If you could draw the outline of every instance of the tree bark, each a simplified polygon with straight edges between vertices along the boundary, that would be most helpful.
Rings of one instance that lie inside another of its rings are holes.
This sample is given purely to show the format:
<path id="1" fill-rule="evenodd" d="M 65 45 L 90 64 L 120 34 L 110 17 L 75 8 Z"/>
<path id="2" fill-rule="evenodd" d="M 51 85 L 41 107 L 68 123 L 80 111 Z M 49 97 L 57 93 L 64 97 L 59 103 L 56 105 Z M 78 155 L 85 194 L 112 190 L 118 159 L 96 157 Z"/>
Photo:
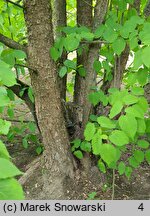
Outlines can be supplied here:
<path id="1" fill-rule="evenodd" d="M 88 120 L 91 109 L 92 108 L 91 104 L 88 100 L 88 95 L 91 91 L 91 87 L 95 86 L 96 84 L 96 74 L 93 68 L 93 65 L 94 61 L 98 59 L 100 46 L 99 44 L 94 43 L 87 46 L 87 51 L 83 50 L 82 56 L 78 56 L 78 64 L 82 64 L 86 70 L 86 74 L 85 78 L 80 76 L 77 72 L 75 80 L 75 85 L 74 102 L 83 108 L 82 115 L 82 123 L 81 128 L 79 127 L 80 123 L 79 115 L 76 111 L 75 116 L 77 124 L 76 134 L 82 139 L 85 126 Z M 106 1 L 97 0 L 96 5 L 94 9 L 94 18 L 92 18 L 93 9 L 92 6 L 92 2 L 91 0 L 87 1 L 82 1 L 78 0 L 77 3 L 77 19 L 78 25 L 84 25 L 88 27 L 92 27 L 93 32 L 101 23 L 102 23 L 107 10 L 108 2 Z M 84 15 L 87 14 L 87 16 Z"/>
<path id="2" fill-rule="evenodd" d="M 78 0 L 77 3 L 77 22 L 78 26 L 85 26 L 91 28 L 93 19 L 92 18 L 92 0 L 82 1 Z M 83 107 L 85 102 L 85 97 L 88 95 L 85 95 L 85 91 L 86 85 L 88 85 L 86 81 L 86 78 L 80 76 L 77 72 L 75 79 L 74 98 L 74 103 L 78 105 L 81 109 Z M 82 54 L 80 57 L 78 54 L 77 59 L 77 64 L 79 65 L 83 65 L 83 66 L 86 70 L 86 77 L 88 76 L 88 72 L 87 70 L 89 70 L 88 65 L 87 67 L 88 61 L 89 49 L 89 45 L 85 45 L 86 47 L 86 48 L 82 50 Z M 82 137 L 83 133 L 81 131 L 80 125 L 83 120 L 83 113 L 84 111 L 83 108 L 80 114 L 77 109 L 75 112 L 75 118 L 76 126 L 75 137 L 77 136 L 80 138 L 84 138 Z M 91 81 L 93 84 L 93 79 Z"/>
<path id="3" fill-rule="evenodd" d="M 86 71 L 86 76 L 82 77 L 77 73 L 75 78 L 74 99 L 74 103 L 78 105 L 80 109 L 80 113 L 78 109 L 76 109 L 74 114 L 75 118 L 75 124 L 76 122 L 74 137 L 79 137 L 77 138 L 83 139 L 84 137 L 84 130 L 89 118 L 90 113 L 92 108 L 91 104 L 88 100 L 88 95 L 91 91 L 91 87 L 96 86 L 96 74 L 93 68 L 93 65 L 94 61 L 98 59 L 99 55 L 100 44 L 93 43 L 91 44 L 85 44 L 86 48 L 82 50 L 82 54 L 77 56 L 77 64 L 79 65 L 83 65 Z M 78 0 L 77 3 L 77 22 L 78 26 L 85 26 L 92 29 L 93 31 L 102 23 L 104 16 L 106 12 L 107 5 L 107 1 L 101 1 L 97 0 L 97 1 L 94 12 L 94 19 L 93 16 L 93 9 L 92 2 L 94 1 L 90 0 L 82 1 Z M 81 162 L 83 167 L 84 172 L 86 176 L 89 174 L 91 165 L 91 159 L 88 153 L 87 152 Z"/>
<path id="4" fill-rule="evenodd" d="M 36 68 L 37 74 L 30 70 L 31 81 L 35 97 L 35 105 L 38 122 L 41 132 L 44 146 L 45 150 L 44 154 L 45 158 L 43 170 L 43 179 L 44 183 L 43 194 L 44 194 L 43 199 L 63 199 L 65 195 L 64 183 L 66 178 L 73 178 L 73 165 L 71 156 L 69 153 L 69 143 L 67 131 L 66 131 L 64 118 L 61 109 L 61 103 L 59 90 L 57 80 L 57 76 L 56 65 L 50 57 L 49 52 L 50 47 L 53 45 L 53 35 L 52 22 L 50 0 L 34 0 L 32 1 L 25 1 L 24 6 L 25 7 L 24 12 L 27 29 L 28 37 L 28 44 L 27 48 L 28 64 L 31 68 Z"/>
<path id="5" fill-rule="evenodd" d="M 119 89 L 121 88 L 121 84 L 122 82 L 123 76 L 127 62 L 129 57 L 130 49 L 128 45 L 126 45 L 125 49 L 119 57 L 116 57 L 116 60 L 113 72 L 113 79 L 110 85 L 112 87 L 118 88 Z M 132 7 L 131 5 L 130 8 L 134 7 L 137 11 L 138 14 L 140 14 L 140 6 L 141 0 L 135 0 Z"/>
<path id="6" fill-rule="evenodd" d="M 66 0 L 53 0 L 53 20 L 54 38 L 56 39 L 62 36 L 63 34 L 60 32 L 59 28 L 67 26 L 67 22 L 66 5 Z M 67 75 L 66 75 L 62 78 L 61 79 L 58 75 L 58 81 L 60 90 L 61 98 L 65 100 L 66 100 L 66 91 L 67 79 Z M 58 66 L 63 65 L 63 63 L 67 58 L 67 53 L 65 52 L 63 52 L 62 56 L 59 62 L 61 64 Z"/>
<path id="7" fill-rule="evenodd" d="M 7 37 L 0 33 L 0 42 L 4 43 L 4 44 L 10 48 L 24 51 L 25 53 L 26 51 L 26 46 L 22 45 L 15 41 Z"/>

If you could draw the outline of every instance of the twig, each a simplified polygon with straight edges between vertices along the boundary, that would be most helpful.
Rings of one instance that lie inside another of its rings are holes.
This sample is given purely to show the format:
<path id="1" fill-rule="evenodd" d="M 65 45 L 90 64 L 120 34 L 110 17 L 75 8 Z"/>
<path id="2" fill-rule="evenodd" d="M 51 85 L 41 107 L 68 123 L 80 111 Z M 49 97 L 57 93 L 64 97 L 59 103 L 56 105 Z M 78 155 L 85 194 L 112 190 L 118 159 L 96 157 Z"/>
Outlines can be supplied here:
<path id="1" fill-rule="evenodd" d="M 5 118 L 4 119 L 4 120 L 12 122 L 24 123 L 28 123 L 32 122 L 35 123 L 35 121 L 23 120 L 23 121 L 15 119 Z"/>
<path id="2" fill-rule="evenodd" d="M 42 156 L 41 154 L 40 156 L 31 162 L 27 167 L 28 169 L 24 174 L 19 180 L 19 182 L 22 186 L 25 185 L 26 182 L 30 179 L 34 172 L 37 172 L 37 169 L 40 168 L 40 163 Z"/>
<path id="3" fill-rule="evenodd" d="M 92 41 L 81 41 L 81 43 L 88 44 L 109 44 L 109 42 L 101 40 L 94 40 Z"/>
<path id="4" fill-rule="evenodd" d="M 8 47 L 14 49 L 21 50 L 25 52 L 26 52 L 26 47 L 25 46 L 20 44 L 13 40 L 7 37 L 0 33 L 0 42 L 1 42 L 7 46 Z"/>
<path id="5" fill-rule="evenodd" d="M 30 67 L 26 65 L 20 64 L 15 64 L 14 67 L 20 66 L 18 67 L 24 67 L 36 73 L 37 73 L 37 70 Z"/>
<path id="6" fill-rule="evenodd" d="M 115 192 L 115 169 L 113 169 L 113 176 L 112 189 L 112 200 L 114 200 Z"/>
<path id="7" fill-rule="evenodd" d="M 101 80 L 99 80 L 96 84 L 96 85 L 100 84 L 103 80 L 102 78 Z"/>
<path id="8" fill-rule="evenodd" d="M 93 5 L 90 4 L 85 0 L 82 1 L 85 2 L 85 3 L 93 8 L 94 8 Z"/>
<path id="9" fill-rule="evenodd" d="M 5 0 L 5 1 L 18 7 L 22 9 L 24 9 L 24 7 L 17 3 L 10 0 Z"/>

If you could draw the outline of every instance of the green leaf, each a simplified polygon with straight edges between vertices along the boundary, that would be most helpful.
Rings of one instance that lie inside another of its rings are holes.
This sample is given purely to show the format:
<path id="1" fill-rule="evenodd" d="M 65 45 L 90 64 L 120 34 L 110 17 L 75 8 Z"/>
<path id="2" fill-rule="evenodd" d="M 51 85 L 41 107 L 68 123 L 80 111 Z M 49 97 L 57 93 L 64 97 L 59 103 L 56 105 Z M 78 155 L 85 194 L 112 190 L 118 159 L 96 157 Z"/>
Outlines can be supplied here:
<path id="1" fill-rule="evenodd" d="M 34 97 L 33 90 L 30 86 L 28 89 L 28 95 L 32 103 L 34 103 Z"/>
<path id="2" fill-rule="evenodd" d="M 131 88 L 132 95 L 133 94 L 139 96 L 140 95 L 144 95 L 144 89 L 140 87 L 135 87 Z"/>
<path id="3" fill-rule="evenodd" d="M 9 131 L 11 124 L 9 121 L 4 120 L 0 119 L 0 134 L 7 135 Z"/>
<path id="4" fill-rule="evenodd" d="M 76 70 L 76 62 L 72 61 L 67 59 L 66 61 L 65 59 L 64 65 L 69 68 Z"/>
<path id="5" fill-rule="evenodd" d="M 91 122 L 87 123 L 86 127 L 84 131 L 84 134 L 85 140 L 89 141 L 92 140 L 93 137 L 96 131 L 95 124 L 93 123 L 89 123 Z"/>
<path id="6" fill-rule="evenodd" d="M 145 140 L 139 140 L 137 144 L 140 148 L 147 149 L 149 146 L 149 142 L 148 142 Z"/>
<path id="7" fill-rule="evenodd" d="M 144 68 L 140 68 L 137 73 L 137 79 L 140 85 L 144 86 L 147 82 L 148 76 L 148 69 L 146 68 L 142 69 Z"/>
<path id="8" fill-rule="evenodd" d="M 97 192 L 93 192 L 89 194 L 87 200 L 94 200 L 95 196 L 96 196 Z"/>
<path id="9" fill-rule="evenodd" d="M 24 51 L 18 50 L 13 50 L 13 56 L 18 59 L 23 59 L 27 58 L 26 53 Z"/>
<path id="10" fill-rule="evenodd" d="M 112 118 L 116 116 L 116 115 L 120 113 L 123 107 L 123 106 L 122 102 L 118 101 L 112 106 L 112 107 L 110 111 L 109 117 Z"/>
<path id="11" fill-rule="evenodd" d="M 8 160 L 3 158 L 0 158 L 0 179 L 4 179 L 9 178 L 23 174 L 20 170 L 19 172 L 19 169 Z"/>
<path id="12" fill-rule="evenodd" d="M 135 150 L 133 156 L 134 154 L 134 158 L 140 163 L 144 161 L 144 152 L 139 150 Z"/>
<path id="13" fill-rule="evenodd" d="M 110 119 L 104 116 L 101 116 L 97 118 L 97 122 L 99 123 L 101 127 L 105 128 L 112 129 L 116 128 L 116 123 L 115 125 L 114 121 L 110 120 Z"/>
<path id="14" fill-rule="evenodd" d="M 130 178 L 133 171 L 132 168 L 127 166 L 125 169 L 125 174 L 128 179 Z"/>
<path id="15" fill-rule="evenodd" d="M 118 159 L 117 155 L 117 151 L 115 147 L 113 145 L 109 144 L 103 144 L 101 147 L 100 155 L 104 162 L 105 161 L 108 165 L 108 166 L 112 163 L 117 161 Z"/>
<path id="16" fill-rule="evenodd" d="M 68 67 L 64 66 L 60 68 L 62 69 L 59 70 L 59 75 L 62 79 L 67 73 L 67 68 Z"/>
<path id="17" fill-rule="evenodd" d="M 84 67 L 80 67 L 79 69 L 78 67 L 78 72 L 81 77 L 85 77 L 86 75 L 86 69 Z"/>
<path id="18" fill-rule="evenodd" d="M 89 94 L 88 97 L 88 98 L 90 102 L 91 103 L 95 106 L 101 101 L 100 96 L 101 98 L 101 93 L 99 92 L 93 92 Z"/>
<path id="19" fill-rule="evenodd" d="M 139 35 L 139 39 L 143 42 L 141 43 L 145 45 L 150 45 L 150 37 L 149 39 L 150 31 L 150 23 L 149 22 L 145 22 L 144 25 L 143 29 L 144 30 L 140 31 Z"/>
<path id="20" fill-rule="evenodd" d="M 99 155 L 100 153 L 100 149 L 102 144 L 101 131 L 97 130 L 99 131 L 93 136 L 92 141 L 92 150 L 94 155 Z"/>
<path id="21" fill-rule="evenodd" d="M 2 158 L 9 159 L 10 157 L 10 156 L 4 143 L 0 140 L 0 157 Z"/>
<path id="22" fill-rule="evenodd" d="M 71 147 L 72 152 L 76 150 L 75 149 L 79 148 L 81 143 L 81 140 L 80 139 L 76 139 L 72 141 L 71 144 L 73 144 L 72 149 Z"/>
<path id="23" fill-rule="evenodd" d="M 102 68 L 101 63 L 100 61 L 96 60 L 95 60 L 93 64 L 93 67 L 94 69 L 97 73 L 100 72 L 101 68 Z"/>
<path id="24" fill-rule="evenodd" d="M 12 119 L 14 118 L 14 109 L 12 108 L 8 108 L 7 111 L 8 116 Z"/>
<path id="25" fill-rule="evenodd" d="M 120 162 L 118 166 L 119 175 L 123 175 L 125 173 L 125 169 L 126 167 L 124 163 L 125 162 Z"/>
<path id="26" fill-rule="evenodd" d="M 143 64 L 142 55 L 142 50 L 141 49 L 139 50 L 136 52 L 135 52 L 133 65 L 133 69 L 137 70 L 138 68 L 139 70 L 139 66 L 140 68 Z"/>
<path id="27" fill-rule="evenodd" d="M 143 29 L 144 30 L 140 31 L 139 35 L 139 39 L 143 42 L 141 43 L 145 45 L 150 45 L 150 37 L 149 39 L 150 31 L 150 23 L 149 22 L 145 22 L 144 25 Z"/>
<path id="28" fill-rule="evenodd" d="M 80 35 L 82 38 L 88 41 L 92 41 L 94 37 L 94 34 L 90 32 L 86 32 L 82 31 Z"/>
<path id="29" fill-rule="evenodd" d="M 98 160 L 98 166 L 99 170 L 103 173 L 106 173 L 106 168 L 104 163 L 100 160 Z"/>
<path id="30" fill-rule="evenodd" d="M 78 159 L 82 159 L 83 157 L 83 155 L 81 151 L 79 150 L 78 150 L 73 153 Z"/>
<path id="31" fill-rule="evenodd" d="M 150 119 L 146 119 L 146 133 L 150 133 Z"/>
<path id="32" fill-rule="evenodd" d="M 143 47 L 142 54 L 142 60 L 144 65 L 149 68 L 150 66 L 149 55 L 150 57 L 150 47 L 149 46 L 144 48 Z"/>
<path id="33" fill-rule="evenodd" d="M 57 61 L 60 56 L 60 54 L 58 50 L 59 49 L 54 48 L 56 47 L 51 47 L 50 50 L 50 54 L 53 60 L 56 61 Z"/>
<path id="34" fill-rule="evenodd" d="M 87 152 L 91 152 L 91 144 L 89 142 L 85 141 L 83 141 L 80 146 L 81 150 Z"/>
<path id="35" fill-rule="evenodd" d="M 122 38 L 118 38 L 113 42 L 112 47 L 113 49 L 116 54 L 119 55 L 122 53 L 125 48 L 126 44 L 125 40 Z"/>
<path id="36" fill-rule="evenodd" d="M 35 132 L 36 128 L 36 126 L 34 122 L 29 122 L 28 125 L 29 129 L 33 134 Z"/>
<path id="37" fill-rule="evenodd" d="M 144 119 L 144 112 L 138 104 L 134 105 L 131 107 L 126 108 L 125 111 L 126 113 L 134 116 L 135 117 L 142 119 Z"/>
<path id="38" fill-rule="evenodd" d="M 75 34 L 71 34 L 67 36 L 64 40 L 64 46 L 67 51 L 73 51 L 77 49 L 79 45 L 80 41 L 79 39 L 75 37 Z"/>
<path id="39" fill-rule="evenodd" d="M 133 168 L 137 168 L 139 166 L 139 162 L 133 157 L 130 157 L 129 160 L 129 165 L 133 167 Z"/>
<path id="40" fill-rule="evenodd" d="M 16 76 L 14 72 L 12 72 L 12 71 L 7 64 L 1 61 L 0 62 L 0 82 L 2 82 L 2 84 L 8 86 L 8 87 L 12 86 L 16 84 Z"/>
<path id="41" fill-rule="evenodd" d="M 140 97 L 138 103 L 137 103 L 143 111 L 144 113 L 148 111 L 149 106 L 147 101 L 146 98 L 142 97 Z"/>
<path id="42" fill-rule="evenodd" d="M 144 134 L 146 130 L 146 124 L 144 119 L 137 119 L 137 132 L 140 134 Z"/>
<path id="43" fill-rule="evenodd" d="M 11 101 L 15 101 L 15 95 L 13 91 L 9 89 L 7 89 L 7 94 L 9 98 Z"/>
<path id="44" fill-rule="evenodd" d="M 8 96 L 7 97 L 7 92 L 5 88 L 4 87 L 0 87 L 0 107 L 2 107 L 7 106 L 10 102 L 10 100 Z"/>
<path id="45" fill-rule="evenodd" d="M 133 95 L 129 94 L 127 95 L 123 98 L 124 105 L 125 104 L 126 105 L 130 105 L 134 104 L 138 102 L 138 97 L 137 97 Z"/>
<path id="46" fill-rule="evenodd" d="M 134 137 L 137 131 L 137 122 L 134 116 L 127 114 L 128 115 L 124 115 L 119 118 L 119 125 L 122 130 L 133 140 L 134 140 Z"/>
<path id="47" fill-rule="evenodd" d="M 43 151 L 43 150 L 42 146 L 38 146 L 36 149 L 36 152 L 39 156 Z"/>
<path id="48" fill-rule="evenodd" d="M 133 86 L 137 81 L 137 73 L 131 72 L 127 74 L 127 78 L 126 81 L 129 86 Z"/>
<path id="49" fill-rule="evenodd" d="M 104 25 L 100 25 L 95 31 L 94 34 L 96 39 L 101 37 L 105 29 L 105 26 Z"/>
<path id="50" fill-rule="evenodd" d="M 128 27 L 129 26 L 126 25 L 122 26 L 120 30 L 120 34 L 123 38 L 127 39 L 129 37 L 129 33 L 131 32 L 128 31 Z"/>
<path id="51" fill-rule="evenodd" d="M 107 28 L 104 32 L 103 36 L 105 40 L 111 43 L 112 43 L 117 39 L 118 35 L 113 29 L 109 28 Z"/>
<path id="52" fill-rule="evenodd" d="M 29 145 L 28 142 L 27 138 L 23 138 L 22 143 L 24 148 L 27 149 Z"/>
<path id="53" fill-rule="evenodd" d="M 127 135 L 122 131 L 116 130 L 114 130 L 109 137 L 109 140 L 114 144 L 118 146 L 122 146 L 128 144 L 129 143 L 129 139 Z"/>
<path id="54" fill-rule="evenodd" d="M 90 120 L 94 122 L 97 122 L 97 116 L 92 114 L 90 116 Z"/>
<path id="55" fill-rule="evenodd" d="M 9 179 L 0 179 L 0 200 L 20 200 L 24 199 L 24 195 L 21 185 L 17 182 L 18 181 L 12 178 L 7 178 Z"/>
<path id="56" fill-rule="evenodd" d="M 112 106 L 113 105 L 118 101 L 121 101 L 122 97 L 121 99 L 121 95 L 119 91 L 114 91 L 109 97 L 109 102 Z"/>
<path id="57" fill-rule="evenodd" d="M 146 161 L 150 164 L 150 150 L 147 150 L 145 153 L 145 157 Z"/>

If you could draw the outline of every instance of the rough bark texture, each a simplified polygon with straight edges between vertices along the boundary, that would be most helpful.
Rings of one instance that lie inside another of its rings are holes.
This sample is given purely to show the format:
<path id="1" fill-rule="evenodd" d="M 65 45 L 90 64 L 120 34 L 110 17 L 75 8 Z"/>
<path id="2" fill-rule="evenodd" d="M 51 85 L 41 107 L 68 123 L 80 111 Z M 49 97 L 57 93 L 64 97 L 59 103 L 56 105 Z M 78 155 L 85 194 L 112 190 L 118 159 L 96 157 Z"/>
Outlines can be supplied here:
<path id="1" fill-rule="evenodd" d="M 86 71 L 86 77 L 81 77 L 77 72 L 75 79 L 75 84 L 74 103 L 77 104 L 80 109 L 80 113 L 78 109 L 76 109 L 74 114 L 75 116 L 75 123 L 76 123 L 74 136 L 83 139 L 84 130 L 88 120 L 92 108 L 91 104 L 88 100 L 88 95 L 91 91 L 91 87 L 96 86 L 96 74 L 93 68 L 93 64 L 95 60 L 99 58 L 99 53 L 100 45 L 98 44 L 92 43 L 94 44 L 86 44 L 82 51 L 82 54 L 77 56 L 77 61 L 78 65 L 83 65 Z M 95 28 L 102 23 L 104 16 L 106 12 L 107 5 L 107 1 L 97 1 L 95 8 L 94 19 L 93 17 L 93 13 L 92 0 L 81 1 L 79 0 L 77 2 L 77 22 L 78 26 L 85 26 L 93 30 L 97 29 Z M 86 153 L 81 161 L 85 175 L 88 175 L 90 170 L 91 164 L 91 160 L 88 153 Z"/>
<path id="2" fill-rule="evenodd" d="M 148 0 L 147 3 L 147 4 L 144 10 L 144 14 L 146 17 L 150 16 L 150 0 Z"/>
<path id="3" fill-rule="evenodd" d="M 0 42 L 4 43 L 4 44 L 10 48 L 15 49 L 21 50 L 25 52 L 26 52 L 26 47 L 23 45 L 22 45 L 15 41 L 7 37 L 0 33 Z"/>
<path id="4" fill-rule="evenodd" d="M 86 124 L 88 120 L 91 109 L 91 105 L 88 100 L 88 95 L 90 92 L 92 87 L 96 85 L 96 75 L 93 68 L 93 64 L 96 59 L 98 59 L 100 46 L 97 44 L 90 44 L 83 52 L 81 56 L 78 56 L 78 64 L 82 64 L 86 70 L 86 74 L 85 78 L 81 77 L 77 74 L 75 80 L 75 87 L 74 102 L 83 108 L 82 115 L 82 124 L 81 129 L 79 129 L 80 121 L 78 114 L 79 113 L 75 113 L 76 117 L 77 126 L 76 133 L 80 138 L 83 138 L 83 132 Z M 88 27 L 92 27 L 93 30 L 102 23 L 107 10 L 107 1 L 101 1 L 97 0 L 97 1 L 94 12 L 94 18 L 92 18 L 92 2 L 91 0 L 87 1 L 82 1 L 78 0 L 77 3 L 77 19 L 78 25 L 84 25 Z M 85 16 L 86 13 L 89 16 Z"/>
<path id="5" fill-rule="evenodd" d="M 43 194 L 43 199 L 61 199 L 65 198 L 64 196 L 65 190 L 63 186 L 66 178 L 73 178 L 73 166 L 71 157 L 69 154 L 69 144 L 68 137 L 61 108 L 60 96 L 57 81 L 56 65 L 52 60 L 49 55 L 49 50 L 53 43 L 53 36 L 51 11 L 50 2 L 49 0 L 34 0 L 32 1 L 25 1 L 24 6 L 25 7 L 24 12 L 28 35 L 28 48 L 27 46 L 28 63 L 31 68 L 36 68 L 37 74 L 32 71 L 30 72 L 31 80 L 32 85 L 35 96 L 35 104 L 38 121 L 42 136 L 45 149 L 45 158 L 43 170 L 43 179 L 44 183 Z"/>
<path id="6" fill-rule="evenodd" d="M 77 0 L 77 22 L 78 26 L 84 26 L 91 27 L 92 25 L 92 0 Z"/>
<path id="7" fill-rule="evenodd" d="M 122 53 L 121 56 L 116 58 L 116 63 L 114 64 L 116 64 L 114 68 L 113 79 L 111 86 L 117 88 L 119 88 L 120 90 L 121 86 L 123 77 L 123 72 L 124 74 L 125 69 L 128 59 L 130 50 L 128 45 L 126 45 L 125 49 Z"/>
<path id="8" fill-rule="evenodd" d="M 59 30 L 60 26 L 61 27 L 67 26 L 67 22 L 66 5 L 66 0 L 54 0 L 53 3 L 53 25 L 54 33 L 54 37 L 57 38 L 61 37 L 63 35 Z M 67 75 L 62 78 L 58 77 L 59 86 L 61 95 L 61 98 L 65 100 L 66 98 L 66 91 L 67 79 Z M 67 56 L 66 52 L 63 52 L 62 56 L 59 63 L 61 64 L 59 66 L 63 64 L 63 63 L 67 57 Z"/>
<path id="9" fill-rule="evenodd" d="M 66 9 L 66 0 L 53 0 L 53 24 L 54 32 L 54 36 L 57 38 L 61 36 L 62 36 L 62 35 L 59 30 L 60 27 L 63 27 L 67 25 Z"/>
<path id="10" fill-rule="evenodd" d="M 111 84 L 111 87 L 119 88 L 120 89 L 121 87 L 123 76 L 127 62 L 129 57 L 130 49 L 128 45 L 126 45 L 125 49 L 120 56 L 116 58 L 116 61 L 115 66 L 113 72 L 113 80 Z M 141 0 L 135 0 L 133 6 L 130 6 L 130 8 L 134 7 L 137 11 L 138 14 L 140 14 L 140 6 Z"/>
<path id="11" fill-rule="evenodd" d="M 86 26 L 90 28 L 92 25 L 92 0 L 84 1 L 77 0 L 77 22 L 78 26 Z M 75 85 L 74 102 L 81 108 L 83 108 L 85 101 L 85 88 L 87 84 L 86 78 L 82 77 L 77 73 L 75 79 Z M 77 64 L 79 65 L 83 65 L 87 72 L 86 77 L 88 76 L 88 69 L 89 71 L 88 65 L 89 45 L 85 45 L 85 46 L 82 51 L 82 55 L 79 56 L 78 54 L 77 59 Z M 80 126 L 81 121 L 83 121 L 83 115 L 84 109 L 81 109 L 81 115 L 78 111 L 78 110 L 75 111 L 75 115 L 76 129 L 75 136 L 82 138 L 82 134 Z M 92 78 L 91 83 L 93 83 L 93 79 Z"/>

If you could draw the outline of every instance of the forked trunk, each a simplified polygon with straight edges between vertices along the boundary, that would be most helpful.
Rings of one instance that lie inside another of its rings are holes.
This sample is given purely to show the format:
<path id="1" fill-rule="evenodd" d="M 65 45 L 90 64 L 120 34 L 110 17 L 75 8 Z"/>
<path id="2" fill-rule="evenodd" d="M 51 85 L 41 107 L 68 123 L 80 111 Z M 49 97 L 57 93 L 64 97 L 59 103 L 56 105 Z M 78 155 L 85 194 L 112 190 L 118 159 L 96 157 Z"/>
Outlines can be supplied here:
<path id="1" fill-rule="evenodd" d="M 60 94 L 58 89 L 56 65 L 55 64 L 50 57 L 49 52 L 50 47 L 53 45 L 53 37 L 52 22 L 50 0 L 34 0 L 32 1 L 25 1 L 25 7 L 24 11 L 28 35 L 28 48 L 27 46 L 28 63 L 31 67 L 35 69 L 36 73 L 32 71 L 30 72 L 32 85 L 35 97 L 35 104 L 38 122 L 41 132 L 43 140 L 45 151 L 45 160 L 43 170 L 43 176 L 44 186 L 43 191 L 44 197 L 40 198 L 50 199 L 54 199 L 64 198 L 64 182 L 66 177 L 73 177 L 73 165 L 71 156 L 69 153 L 69 144 L 68 135 L 65 126 L 65 122 L 62 114 L 61 105 Z"/>

